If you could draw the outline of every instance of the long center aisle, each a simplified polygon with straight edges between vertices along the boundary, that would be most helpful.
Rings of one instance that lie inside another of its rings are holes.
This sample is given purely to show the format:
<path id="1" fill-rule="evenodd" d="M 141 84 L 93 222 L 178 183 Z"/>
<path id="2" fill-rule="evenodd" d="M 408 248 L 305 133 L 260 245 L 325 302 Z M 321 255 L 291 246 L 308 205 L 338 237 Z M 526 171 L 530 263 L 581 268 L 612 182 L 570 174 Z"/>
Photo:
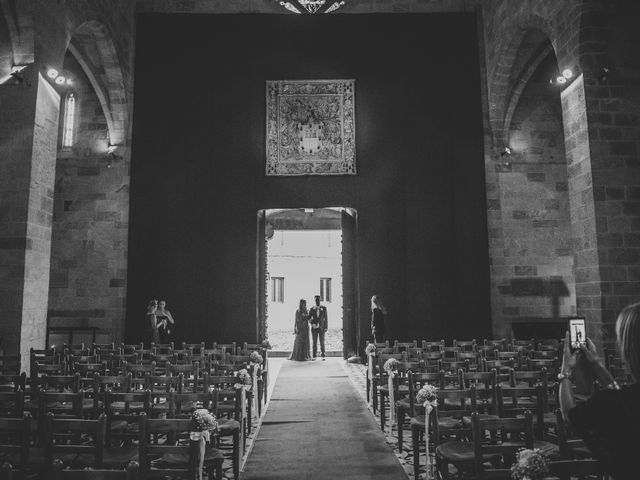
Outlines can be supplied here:
<path id="1" fill-rule="evenodd" d="M 385 437 L 344 371 L 339 358 L 328 358 L 327 361 L 303 362 L 284 361 L 276 382 L 267 411 L 241 477 L 243 480 L 296 479 L 314 479 L 343 478 L 353 480 L 377 479 L 394 480 L 406 480 L 407 476 L 390 448 L 385 442 Z"/>

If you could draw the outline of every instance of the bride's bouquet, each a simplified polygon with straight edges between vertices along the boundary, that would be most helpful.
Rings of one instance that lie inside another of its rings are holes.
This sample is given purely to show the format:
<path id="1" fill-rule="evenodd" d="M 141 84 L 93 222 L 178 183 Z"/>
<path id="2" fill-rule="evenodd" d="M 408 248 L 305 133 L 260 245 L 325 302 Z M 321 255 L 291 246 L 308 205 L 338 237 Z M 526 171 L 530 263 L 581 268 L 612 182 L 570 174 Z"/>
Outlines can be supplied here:
<path id="1" fill-rule="evenodd" d="M 543 478 L 549 471 L 549 460 L 547 456 L 543 454 L 540 449 L 521 449 L 517 455 L 517 461 L 511 466 L 511 475 L 514 480 L 535 480 Z"/>

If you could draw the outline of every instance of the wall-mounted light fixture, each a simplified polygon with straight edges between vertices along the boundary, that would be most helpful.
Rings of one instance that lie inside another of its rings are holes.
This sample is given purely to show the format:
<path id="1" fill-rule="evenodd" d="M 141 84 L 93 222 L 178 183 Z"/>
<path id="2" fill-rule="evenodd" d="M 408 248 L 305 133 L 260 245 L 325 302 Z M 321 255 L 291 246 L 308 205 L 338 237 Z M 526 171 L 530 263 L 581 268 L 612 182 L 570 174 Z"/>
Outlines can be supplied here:
<path id="1" fill-rule="evenodd" d="M 554 78 L 550 79 L 550 84 L 560 86 L 564 86 L 571 82 L 574 77 L 574 73 L 572 69 L 566 67 L 563 71 Z"/>
<path id="2" fill-rule="evenodd" d="M 59 87 L 68 87 L 73 86 L 74 82 L 70 75 L 59 72 L 56 68 L 48 68 L 46 72 L 46 77 L 53 83 Z"/>

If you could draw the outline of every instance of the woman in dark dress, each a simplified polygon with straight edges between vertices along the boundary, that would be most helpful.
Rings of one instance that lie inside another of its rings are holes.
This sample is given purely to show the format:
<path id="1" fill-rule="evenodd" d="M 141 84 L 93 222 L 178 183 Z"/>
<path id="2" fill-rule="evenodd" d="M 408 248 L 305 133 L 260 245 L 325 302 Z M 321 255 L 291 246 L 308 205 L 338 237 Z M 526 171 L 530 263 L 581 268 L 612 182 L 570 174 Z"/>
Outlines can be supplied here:
<path id="1" fill-rule="evenodd" d="M 159 343 L 159 335 L 157 323 L 157 316 L 156 316 L 158 304 L 157 300 L 151 300 L 148 305 L 147 309 L 144 340 L 148 347 L 152 343 Z"/>
<path id="2" fill-rule="evenodd" d="M 640 385 L 637 381 L 640 377 L 640 303 L 626 306 L 619 315 L 616 324 L 616 333 L 619 350 L 632 375 L 634 383 L 620 387 L 598 357 L 593 343 L 587 339 L 587 345 L 574 353 L 570 350 L 569 331 L 565 336 L 563 361 L 561 372 L 558 376 L 560 408 L 564 419 L 584 440 L 595 457 L 600 460 L 606 472 L 610 474 L 614 480 L 638 480 L 638 460 L 640 456 L 640 443 L 638 436 L 640 429 Z M 590 373 L 598 382 L 601 388 L 586 401 L 578 402 L 574 396 L 571 379 L 573 372 L 579 370 L 587 370 L 578 373 L 576 377 Z"/>
<path id="3" fill-rule="evenodd" d="M 289 359 L 299 361 L 311 360 L 310 351 L 309 326 L 309 313 L 306 304 L 306 300 L 300 299 L 299 308 L 295 314 L 295 321 L 294 330 L 295 338 L 292 353 Z"/>
<path id="4" fill-rule="evenodd" d="M 371 322 L 371 327 L 372 335 L 374 338 L 375 343 L 383 343 L 386 329 L 385 328 L 385 321 L 384 316 L 386 315 L 386 311 L 380 299 L 376 294 L 371 297 L 371 309 L 372 313 Z"/>
<path id="5" fill-rule="evenodd" d="M 158 303 L 158 308 L 156 312 L 156 317 L 159 335 L 159 343 L 164 344 L 168 344 L 171 340 L 171 331 L 173 328 L 175 322 L 169 310 L 166 309 L 166 301 L 160 300 Z"/>

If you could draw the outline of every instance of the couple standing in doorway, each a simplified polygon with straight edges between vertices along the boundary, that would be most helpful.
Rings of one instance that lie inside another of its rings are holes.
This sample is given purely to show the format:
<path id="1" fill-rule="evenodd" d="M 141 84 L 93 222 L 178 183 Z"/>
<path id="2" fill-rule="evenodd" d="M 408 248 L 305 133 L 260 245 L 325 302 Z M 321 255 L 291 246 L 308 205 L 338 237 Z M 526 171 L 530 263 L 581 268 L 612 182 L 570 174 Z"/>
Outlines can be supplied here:
<path id="1" fill-rule="evenodd" d="M 305 300 L 301 299 L 295 315 L 295 320 L 294 331 L 295 337 L 292 354 L 289 359 L 298 361 L 315 360 L 317 356 L 318 339 L 320 343 L 321 358 L 325 361 L 325 334 L 328 328 L 327 308 L 320 303 L 320 295 L 315 295 L 315 305 L 308 311 Z M 309 332 L 310 328 L 313 340 L 313 358 L 310 357 L 310 345 Z"/>

